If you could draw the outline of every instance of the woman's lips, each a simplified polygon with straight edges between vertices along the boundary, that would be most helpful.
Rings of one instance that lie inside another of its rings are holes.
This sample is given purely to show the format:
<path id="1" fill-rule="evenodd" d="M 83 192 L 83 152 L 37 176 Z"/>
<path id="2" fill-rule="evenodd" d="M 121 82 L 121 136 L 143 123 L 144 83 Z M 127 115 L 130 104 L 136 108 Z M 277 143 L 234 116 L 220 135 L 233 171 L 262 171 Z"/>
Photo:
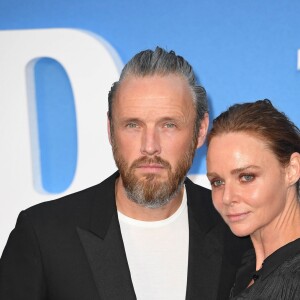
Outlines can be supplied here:
<path id="1" fill-rule="evenodd" d="M 231 222 L 237 222 L 242 221 L 247 218 L 250 212 L 243 212 L 241 213 L 231 213 L 226 215 L 227 219 Z"/>

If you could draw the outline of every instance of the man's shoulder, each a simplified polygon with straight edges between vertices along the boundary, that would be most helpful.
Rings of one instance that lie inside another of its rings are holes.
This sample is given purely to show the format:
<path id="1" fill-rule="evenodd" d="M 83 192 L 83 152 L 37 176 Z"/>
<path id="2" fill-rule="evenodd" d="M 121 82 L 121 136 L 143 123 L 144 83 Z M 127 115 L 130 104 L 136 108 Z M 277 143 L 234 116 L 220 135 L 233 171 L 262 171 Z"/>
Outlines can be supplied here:
<path id="1" fill-rule="evenodd" d="M 42 219 L 49 216 L 53 215 L 58 216 L 56 215 L 68 216 L 69 219 L 74 214 L 76 215 L 79 211 L 82 215 L 85 211 L 89 211 L 95 202 L 96 201 L 105 201 L 108 197 L 112 197 L 114 193 L 114 182 L 117 174 L 115 173 L 100 183 L 96 185 L 87 188 L 64 196 L 56 199 L 43 202 L 30 207 L 23 211 L 22 214 L 36 218 Z"/>
<path id="2" fill-rule="evenodd" d="M 185 180 L 185 184 L 187 195 L 187 201 L 189 209 L 189 214 L 193 216 L 198 223 L 207 228 L 209 228 L 221 223 L 223 225 L 223 221 L 221 217 L 214 207 L 213 204 L 211 194 L 211 190 L 196 184 L 188 178 Z"/>
<path id="3" fill-rule="evenodd" d="M 204 187 L 195 183 L 190 179 L 187 177 L 186 176 L 185 184 L 189 190 L 190 192 L 190 193 L 199 195 L 199 194 L 204 196 L 205 197 L 209 198 L 211 201 L 211 190 Z"/>
<path id="4" fill-rule="evenodd" d="M 197 208 L 203 210 L 207 210 L 214 214 L 216 212 L 214 208 L 212 203 L 211 190 L 208 189 L 195 183 L 190 179 L 186 177 L 185 184 L 187 195 L 188 205 L 193 206 L 195 210 Z"/>

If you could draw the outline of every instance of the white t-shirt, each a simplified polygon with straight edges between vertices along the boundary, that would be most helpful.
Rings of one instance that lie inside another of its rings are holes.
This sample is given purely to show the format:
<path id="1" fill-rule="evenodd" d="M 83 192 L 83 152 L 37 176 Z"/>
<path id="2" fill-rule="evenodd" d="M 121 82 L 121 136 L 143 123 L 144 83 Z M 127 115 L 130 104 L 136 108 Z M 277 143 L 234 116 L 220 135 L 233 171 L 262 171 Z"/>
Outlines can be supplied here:
<path id="1" fill-rule="evenodd" d="M 181 300 L 185 299 L 186 293 L 188 258 L 189 230 L 186 193 L 184 190 L 183 200 L 181 205 L 175 213 L 167 219 L 159 221 L 141 221 L 130 218 L 118 212 L 121 230 L 132 280 L 136 295 L 138 300 Z"/>

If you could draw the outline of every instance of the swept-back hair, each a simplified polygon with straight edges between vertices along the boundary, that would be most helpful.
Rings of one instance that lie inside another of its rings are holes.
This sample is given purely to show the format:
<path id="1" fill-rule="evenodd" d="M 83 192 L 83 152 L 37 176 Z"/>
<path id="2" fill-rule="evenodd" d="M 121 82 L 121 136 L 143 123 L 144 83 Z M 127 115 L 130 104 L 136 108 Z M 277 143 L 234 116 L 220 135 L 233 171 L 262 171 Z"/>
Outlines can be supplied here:
<path id="1" fill-rule="evenodd" d="M 213 120 L 213 125 L 211 130 L 208 135 L 207 140 L 208 145 L 213 137 L 224 133 L 235 132 L 247 132 L 262 139 L 275 155 L 282 166 L 287 166 L 290 161 L 291 155 L 295 152 L 300 153 L 300 130 L 284 113 L 277 110 L 268 99 L 264 99 L 249 103 L 236 104 L 230 107 L 224 112 L 220 114 L 217 118 Z M 298 197 L 300 194 L 299 179 L 297 183 Z"/>
<path id="2" fill-rule="evenodd" d="M 195 128 L 198 131 L 200 123 L 203 118 L 205 113 L 208 112 L 208 107 L 205 89 L 196 83 L 196 77 L 190 64 L 182 57 L 178 55 L 173 51 L 168 52 L 160 47 L 156 47 L 154 51 L 148 49 L 137 54 L 126 64 L 121 73 L 119 81 L 115 82 L 112 86 L 108 96 L 108 116 L 112 124 L 113 100 L 120 84 L 126 77 L 130 76 L 141 77 L 157 75 L 166 76 L 166 75 L 175 74 L 180 76 L 186 80 L 192 93 L 197 115 Z"/>

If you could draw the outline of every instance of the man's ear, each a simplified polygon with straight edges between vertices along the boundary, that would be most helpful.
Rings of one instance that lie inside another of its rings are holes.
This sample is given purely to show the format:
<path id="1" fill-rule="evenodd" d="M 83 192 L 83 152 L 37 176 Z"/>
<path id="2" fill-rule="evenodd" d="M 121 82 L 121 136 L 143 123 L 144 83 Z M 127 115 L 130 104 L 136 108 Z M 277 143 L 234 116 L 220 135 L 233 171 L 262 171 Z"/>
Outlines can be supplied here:
<path id="1" fill-rule="evenodd" d="M 112 145 L 111 136 L 111 121 L 109 117 L 109 116 L 107 111 L 107 128 L 108 138 L 111 145 Z"/>
<path id="2" fill-rule="evenodd" d="M 204 144 L 207 134 L 209 123 L 209 117 L 208 113 L 205 113 L 203 119 L 201 120 L 199 129 L 198 134 L 197 148 L 199 148 Z"/>
<path id="3" fill-rule="evenodd" d="M 300 176 L 300 153 L 296 152 L 295 152 L 291 155 L 289 164 L 287 167 L 287 175 L 288 183 L 290 186 L 293 185 L 299 180 Z"/>

